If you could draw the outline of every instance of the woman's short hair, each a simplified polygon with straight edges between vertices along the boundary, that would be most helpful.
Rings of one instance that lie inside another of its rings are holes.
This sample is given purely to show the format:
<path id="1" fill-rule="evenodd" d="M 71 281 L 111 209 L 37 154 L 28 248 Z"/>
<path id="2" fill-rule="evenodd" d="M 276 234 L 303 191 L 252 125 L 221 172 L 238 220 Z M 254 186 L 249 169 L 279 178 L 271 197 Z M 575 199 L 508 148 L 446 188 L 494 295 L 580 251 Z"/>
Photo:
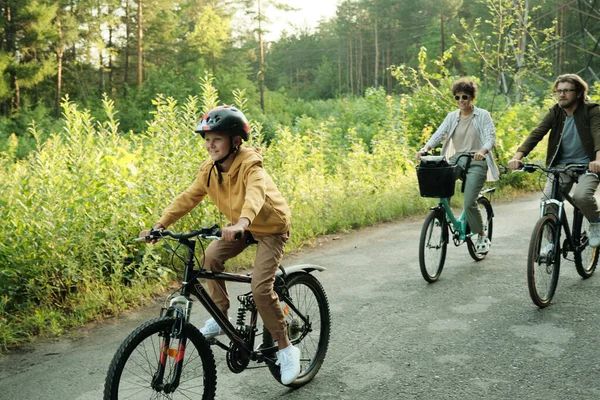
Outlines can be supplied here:
<path id="1" fill-rule="evenodd" d="M 467 78 L 460 78 L 454 82 L 452 86 L 452 91 L 453 95 L 460 92 L 463 92 L 469 95 L 473 98 L 475 98 L 477 93 L 478 88 L 476 82 L 471 79 Z"/>
<path id="2" fill-rule="evenodd" d="M 587 99 L 587 95 L 588 87 L 587 83 L 577 74 L 564 74 L 559 76 L 558 76 L 553 86 L 553 90 L 557 90 L 556 89 L 559 83 L 570 83 L 575 86 L 576 92 L 580 102 L 582 102 Z"/>

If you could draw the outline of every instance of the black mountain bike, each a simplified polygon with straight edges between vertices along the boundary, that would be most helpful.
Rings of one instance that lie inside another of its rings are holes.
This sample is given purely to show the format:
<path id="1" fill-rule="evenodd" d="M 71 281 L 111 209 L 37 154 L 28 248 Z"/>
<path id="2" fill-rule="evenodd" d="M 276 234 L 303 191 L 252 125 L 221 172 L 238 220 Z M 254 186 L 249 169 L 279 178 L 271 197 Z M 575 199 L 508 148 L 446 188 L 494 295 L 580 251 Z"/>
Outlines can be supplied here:
<path id="1" fill-rule="evenodd" d="M 215 397 L 217 376 L 216 367 L 211 345 L 216 345 L 226 350 L 227 365 L 232 372 L 239 373 L 245 370 L 251 361 L 265 364 L 274 378 L 280 382 L 280 372 L 276 354 L 278 348 L 267 329 L 263 327 L 251 292 L 238 296 L 239 306 L 235 325 L 219 310 L 198 279 L 213 279 L 250 284 L 253 277 L 249 274 L 219 273 L 206 270 L 202 267 L 194 269 L 196 261 L 195 250 L 199 238 L 215 240 L 220 237 L 219 227 L 215 226 L 181 234 L 165 230 L 152 230 L 150 235 L 136 240 L 172 239 L 187 248 L 182 286 L 169 296 L 158 318 L 146 322 L 131 333 L 120 346 L 111 363 L 105 381 L 104 400 L 176 398 L 209 400 Z M 323 271 L 323 267 L 310 264 L 304 264 L 278 269 L 274 288 L 279 297 L 285 315 L 290 342 L 301 349 L 301 373 L 288 387 L 299 387 L 310 381 L 319 371 L 327 352 L 330 333 L 330 313 L 327 297 L 321 284 L 310 272 Z M 215 338 L 207 340 L 190 321 L 193 301 L 192 296 L 196 298 L 223 330 L 230 343 L 223 343 Z"/>
<path id="2" fill-rule="evenodd" d="M 541 171 L 553 176 L 551 197 L 541 202 L 541 216 L 534 228 L 530 242 L 527 259 L 527 278 L 529 293 L 532 300 L 538 307 L 542 308 L 550 305 L 557 286 L 559 275 L 561 256 L 568 260 L 569 253 L 573 253 L 573 259 L 577 271 L 582 278 L 586 279 L 592 276 L 598 263 L 598 249 L 588 245 L 589 222 L 573 202 L 568 193 L 560 192 L 559 182 L 561 173 L 571 174 L 576 182 L 579 175 L 588 173 L 586 164 L 572 164 L 565 167 L 554 167 L 546 168 L 536 164 L 524 163 L 522 170 L 528 172 Z M 570 229 L 564 205 L 564 200 L 559 200 L 561 196 L 573 206 L 572 230 Z M 565 237 L 561 244 L 561 235 L 563 231 Z M 555 209 L 547 207 L 551 204 L 555 205 Z"/>

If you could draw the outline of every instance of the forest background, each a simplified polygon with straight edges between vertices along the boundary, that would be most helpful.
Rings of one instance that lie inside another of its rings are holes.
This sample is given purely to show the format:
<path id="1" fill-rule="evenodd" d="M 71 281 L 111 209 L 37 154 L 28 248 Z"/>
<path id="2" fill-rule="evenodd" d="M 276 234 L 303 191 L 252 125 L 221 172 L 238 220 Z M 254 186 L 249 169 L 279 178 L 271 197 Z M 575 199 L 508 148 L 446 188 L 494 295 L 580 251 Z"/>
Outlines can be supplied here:
<path id="1" fill-rule="evenodd" d="M 270 173 L 293 209 L 293 229 L 288 251 L 300 247 L 318 235 L 340 231 L 423 212 L 432 200 L 420 198 L 414 170 L 414 155 L 455 105 L 449 87 L 458 76 L 472 76 L 481 86 L 475 103 L 491 112 L 497 129 L 496 158 L 503 165 L 553 101 L 552 82 L 559 73 L 579 73 L 591 85 L 590 96 L 598 102 L 600 11 L 594 0 L 511 0 L 477 1 L 447 0 L 341 0 L 334 18 L 322 21 L 316 29 L 294 28 L 276 40 L 266 41 L 270 12 L 290 7 L 269 0 L 0 0 L 0 216 L 4 228 L 0 232 L 0 352 L 36 337 L 60 335 L 73 326 L 111 315 L 138 304 L 177 278 L 165 247 L 134 245 L 130 239 L 159 218 L 162 209 L 193 180 L 199 162 L 204 158 L 201 139 L 191 133 L 201 113 L 218 104 L 232 104 L 242 109 L 251 120 L 252 145 L 261 146 Z M 219 214 L 209 202 L 204 202 L 173 228 L 180 231 L 219 221 Z M 532 176 L 505 174 L 496 184 L 506 196 L 539 184 Z M 238 266 L 248 266 L 253 258 L 249 254 L 237 261 Z M 541 144 L 529 159 L 540 159 L 545 147 Z"/>

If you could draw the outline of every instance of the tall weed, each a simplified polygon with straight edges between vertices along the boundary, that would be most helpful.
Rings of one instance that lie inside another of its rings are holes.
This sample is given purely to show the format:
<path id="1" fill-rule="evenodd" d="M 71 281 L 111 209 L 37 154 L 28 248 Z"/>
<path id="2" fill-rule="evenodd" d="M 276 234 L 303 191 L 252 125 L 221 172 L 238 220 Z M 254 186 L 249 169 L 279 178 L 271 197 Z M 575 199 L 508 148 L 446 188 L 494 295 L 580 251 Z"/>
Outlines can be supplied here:
<path id="1" fill-rule="evenodd" d="M 0 155 L 0 216 L 6 227 L 0 231 L 0 351 L 35 335 L 58 335 L 71 326 L 114 313 L 142 301 L 152 293 L 170 284 L 176 277 L 167 251 L 161 246 L 132 244 L 131 238 L 158 220 L 163 209 L 194 180 L 199 164 L 207 157 L 201 137 L 192 133 L 200 114 L 219 104 L 219 96 L 208 75 L 199 82 L 204 94 L 200 98 L 190 96 L 181 104 L 171 97 L 157 96 L 153 103 L 154 109 L 143 133 L 122 132 L 113 101 L 103 98 L 104 116 L 99 121 L 67 99 L 63 103 L 63 130 L 55 133 L 43 132 L 33 124 L 29 129 L 38 146 L 28 157 L 15 161 L 18 139 L 12 135 Z M 418 99 L 388 96 L 380 89 L 371 89 L 364 100 L 338 99 L 329 104 L 332 113 L 326 115 L 327 103 L 316 102 L 312 114 L 298 117 L 292 125 L 270 125 L 271 132 L 266 136 L 263 123 L 252 119 L 250 145 L 261 147 L 267 172 L 271 175 L 292 209 L 292 230 L 288 250 L 296 249 L 318 235 L 342 231 L 422 211 L 433 201 L 419 197 L 414 169 L 414 149 L 428 131 L 426 120 L 433 126 L 442 113 L 443 107 L 431 115 L 425 113 L 426 95 L 423 91 Z M 497 121 L 505 152 L 513 151 L 523 132 L 517 129 L 523 118 L 534 118 L 528 108 L 503 114 Z M 203 201 L 172 228 L 181 231 L 225 221 L 211 201 Z M 246 110 L 244 91 L 235 91 L 232 97 L 239 108 Z M 236 261 L 238 267 L 250 267 L 252 260 L 252 250 Z"/>

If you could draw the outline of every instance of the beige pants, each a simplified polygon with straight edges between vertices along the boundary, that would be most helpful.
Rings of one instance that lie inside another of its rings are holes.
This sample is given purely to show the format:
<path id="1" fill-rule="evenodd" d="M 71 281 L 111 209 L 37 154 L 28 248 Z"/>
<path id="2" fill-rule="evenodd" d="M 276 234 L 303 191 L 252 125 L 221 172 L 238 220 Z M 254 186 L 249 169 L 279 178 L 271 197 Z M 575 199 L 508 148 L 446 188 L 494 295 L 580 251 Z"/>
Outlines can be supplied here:
<path id="1" fill-rule="evenodd" d="M 285 319 L 277 294 L 273 290 L 276 273 L 284 253 L 284 248 L 290 233 L 286 233 L 253 238 L 258 242 L 252 277 L 251 288 L 256 306 L 265 326 L 271 334 L 274 340 L 284 339 L 287 333 Z M 220 240 L 211 242 L 206 250 L 203 262 L 205 268 L 214 272 L 223 272 L 225 268 L 225 262 L 239 254 L 250 245 L 246 240 L 252 237 L 247 231 L 243 239 L 231 242 Z M 207 280 L 209 294 L 219 309 L 226 313 L 231 305 L 225 282 L 220 280 Z"/>
<path id="2" fill-rule="evenodd" d="M 594 196 L 599 184 L 599 179 L 594 175 L 582 175 L 578 177 L 578 182 L 575 188 L 572 197 L 575 204 L 586 218 L 591 222 L 596 222 L 600 215 L 597 202 Z M 574 185 L 574 180 L 568 173 L 560 173 L 560 185 L 563 192 L 569 193 Z M 547 180 L 543 196 L 541 200 L 543 201 L 551 198 L 551 194 L 553 175 L 550 175 Z M 556 213 L 556 207 L 552 205 L 548 206 Z M 559 198 L 562 199 L 562 197 L 559 192 Z"/>

